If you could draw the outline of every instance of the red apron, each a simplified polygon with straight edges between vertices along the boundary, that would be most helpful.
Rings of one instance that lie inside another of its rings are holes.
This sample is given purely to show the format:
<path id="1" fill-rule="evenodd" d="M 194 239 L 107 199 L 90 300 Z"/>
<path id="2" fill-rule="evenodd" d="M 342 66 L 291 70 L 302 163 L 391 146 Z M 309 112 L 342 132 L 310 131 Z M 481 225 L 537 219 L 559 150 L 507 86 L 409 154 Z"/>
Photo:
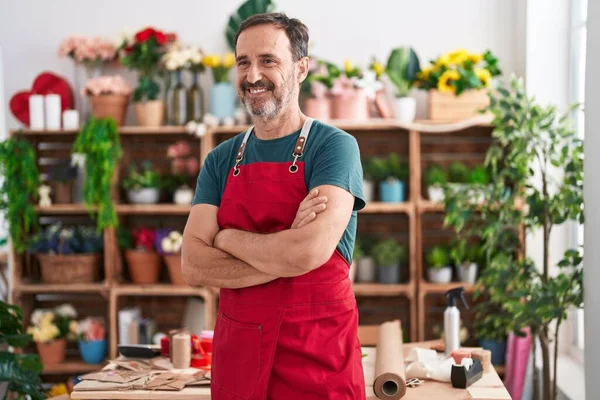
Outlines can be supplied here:
<path id="1" fill-rule="evenodd" d="M 357 336 L 358 312 L 349 277 L 349 264 L 337 249 L 326 264 L 304 275 L 291 278 L 280 278 L 268 283 L 243 289 L 221 289 L 213 346 L 211 398 L 215 400 L 263 399 L 286 400 L 308 400 L 315 399 L 358 400 L 365 399 L 365 390 L 361 348 Z M 221 229 L 231 228 L 253 232 L 270 233 L 290 228 L 301 202 L 307 195 L 303 162 L 299 161 L 313 120 L 308 118 L 297 141 L 292 161 L 281 163 L 261 162 L 240 166 L 246 142 L 252 129 L 247 131 L 237 156 L 235 165 L 229 173 L 218 214 L 218 222 Z"/>

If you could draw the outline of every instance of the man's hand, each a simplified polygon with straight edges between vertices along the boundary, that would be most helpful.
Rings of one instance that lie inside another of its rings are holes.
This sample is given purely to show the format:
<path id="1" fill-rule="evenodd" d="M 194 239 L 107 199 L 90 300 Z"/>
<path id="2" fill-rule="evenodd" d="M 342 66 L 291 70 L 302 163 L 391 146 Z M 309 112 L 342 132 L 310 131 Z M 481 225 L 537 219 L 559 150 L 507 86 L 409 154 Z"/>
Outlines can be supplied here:
<path id="1" fill-rule="evenodd" d="M 313 189 L 300 204 L 295 219 L 292 224 L 291 229 L 299 228 L 309 223 L 315 219 L 317 215 L 326 209 L 327 197 L 325 196 L 319 196 L 319 189 Z"/>

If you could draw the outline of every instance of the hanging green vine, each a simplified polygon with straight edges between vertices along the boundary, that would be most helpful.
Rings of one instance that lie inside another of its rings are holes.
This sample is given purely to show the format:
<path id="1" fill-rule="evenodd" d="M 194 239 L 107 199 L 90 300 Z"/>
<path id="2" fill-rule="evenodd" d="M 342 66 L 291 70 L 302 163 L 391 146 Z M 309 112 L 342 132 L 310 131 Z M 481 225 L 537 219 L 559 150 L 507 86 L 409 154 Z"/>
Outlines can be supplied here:
<path id="1" fill-rule="evenodd" d="M 76 163 L 82 162 L 85 166 L 85 175 L 83 191 L 85 203 L 91 213 L 97 213 L 97 228 L 101 229 L 118 226 L 118 221 L 111 194 L 111 182 L 117 164 L 122 155 L 122 149 L 120 144 L 119 135 L 115 121 L 111 118 L 98 119 L 92 116 L 78 135 L 73 147 L 74 158 Z M 85 155 L 85 161 L 80 160 L 81 155 Z"/>
<path id="2" fill-rule="evenodd" d="M 15 251 L 20 254 L 27 249 L 31 231 L 38 227 L 38 219 L 34 204 L 37 202 L 40 183 L 40 177 L 36 162 L 35 151 L 29 142 L 18 136 L 14 136 L 0 143 L 0 175 L 4 178 L 0 188 L 0 210 L 4 211 Z"/>

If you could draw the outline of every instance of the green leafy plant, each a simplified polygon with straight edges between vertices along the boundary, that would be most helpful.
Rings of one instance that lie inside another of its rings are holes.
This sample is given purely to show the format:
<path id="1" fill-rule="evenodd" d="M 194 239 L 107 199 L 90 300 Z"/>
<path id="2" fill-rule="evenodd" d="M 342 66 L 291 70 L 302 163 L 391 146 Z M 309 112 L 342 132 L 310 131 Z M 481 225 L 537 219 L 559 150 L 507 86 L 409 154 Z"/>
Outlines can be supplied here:
<path id="1" fill-rule="evenodd" d="M 275 6 L 272 0 L 247 0 L 230 16 L 226 30 L 226 39 L 232 51 L 235 51 L 235 37 L 239 29 L 240 24 L 246 19 L 256 14 L 259 14 L 272 12 Z"/>
<path id="2" fill-rule="evenodd" d="M 357 238 L 353 249 L 353 260 L 357 260 L 363 257 L 364 255 L 364 253 L 361 246 L 361 242 L 359 238 Z"/>
<path id="3" fill-rule="evenodd" d="M 519 334 L 524 327 L 529 327 L 534 338 L 533 353 L 541 352 L 542 364 L 542 399 L 556 399 L 557 350 L 560 328 L 569 308 L 583 306 L 583 264 L 582 249 L 568 249 L 560 261 L 553 266 L 550 260 L 550 238 L 553 228 L 569 221 L 584 222 L 583 201 L 583 141 L 579 139 L 572 125 L 572 114 L 575 105 L 559 116 L 555 106 L 542 106 L 526 94 L 521 81 L 513 77 L 509 88 L 500 87 L 496 93 L 490 93 L 490 104 L 488 109 L 493 115 L 494 141 L 486 156 L 486 165 L 491 171 L 491 182 L 486 193 L 487 203 L 477 206 L 470 204 L 468 194 L 463 189 L 447 200 L 445 226 L 451 226 L 462 236 L 479 235 L 485 253 L 486 267 L 479 279 L 486 309 L 478 309 L 478 317 L 491 309 L 499 309 L 511 318 L 506 318 L 507 328 Z M 520 234 L 523 227 L 529 232 L 541 229 L 543 257 L 540 266 L 526 256 Z M 550 359 L 552 343 L 555 357 L 553 364 Z M 534 374 L 534 388 L 538 386 L 538 375 Z M 528 207 L 518 207 L 523 200 Z M 557 273 L 549 273 L 553 267 Z"/>
<path id="4" fill-rule="evenodd" d="M 481 251 L 478 245 L 468 243 L 466 239 L 460 239 L 453 241 L 450 252 L 450 256 L 454 264 L 455 265 L 460 266 L 466 263 L 479 263 L 481 256 Z"/>
<path id="5" fill-rule="evenodd" d="M 445 185 L 448 180 L 448 175 L 444 169 L 439 165 L 433 164 L 427 169 L 426 176 L 426 182 L 428 186 Z"/>
<path id="6" fill-rule="evenodd" d="M 30 395 L 33 400 L 41 400 L 47 398 L 42 388 L 42 383 L 40 377 L 43 367 L 37 355 L 33 354 L 18 354 L 4 350 L 0 352 L 0 382 L 4 382 L 8 383 L 8 393 L 18 394 L 20 398 L 25 398 L 20 396 Z M 24 332 L 23 323 L 23 311 L 18 307 L 0 300 L 0 346 L 10 346 L 20 349 L 27 347 L 32 340 L 32 336 Z"/>
<path id="7" fill-rule="evenodd" d="M 450 260 L 450 256 L 448 250 L 443 246 L 435 246 L 427 255 L 427 263 L 430 268 L 438 270 L 443 268 L 449 266 Z"/>
<path id="8" fill-rule="evenodd" d="M 365 165 L 366 175 L 365 175 L 376 181 L 383 181 L 387 179 L 398 179 L 405 182 L 408 178 L 409 172 L 408 164 L 402 161 L 399 155 L 395 153 L 391 153 L 386 157 L 372 157 L 366 161 Z"/>
<path id="9" fill-rule="evenodd" d="M 396 240 L 391 239 L 387 239 L 379 242 L 374 246 L 372 252 L 376 262 L 380 266 L 393 266 L 397 265 L 404 260 L 406 255 L 405 248 L 399 244 Z"/>
<path id="10" fill-rule="evenodd" d="M 400 157 L 397 153 L 390 153 L 387 158 L 388 178 L 394 178 L 406 182 L 408 178 L 409 172 L 408 164 L 402 161 Z"/>
<path id="11" fill-rule="evenodd" d="M 38 228 L 38 219 L 34 204 L 37 202 L 40 183 L 40 176 L 37 164 L 35 151 L 29 142 L 19 136 L 14 136 L 0 143 L 0 174 L 5 177 L 0 188 L 0 209 L 5 213 L 13 246 L 16 252 L 20 254 L 28 249 L 29 233 Z"/>
<path id="12" fill-rule="evenodd" d="M 488 170 L 483 166 L 479 165 L 470 171 L 467 180 L 467 182 L 471 184 L 486 185 L 490 183 L 490 178 Z"/>
<path id="13" fill-rule="evenodd" d="M 415 82 L 418 74 L 420 71 L 420 65 L 418 57 L 415 51 L 411 48 L 406 47 L 404 48 L 397 48 L 392 50 L 388 58 L 387 65 L 385 71 L 396 89 L 396 97 L 407 97 L 411 88 Z"/>
<path id="14" fill-rule="evenodd" d="M 162 178 L 160 174 L 153 169 L 152 163 L 148 161 L 144 161 L 141 165 L 141 170 L 134 165 L 130 165 L 128 176 L 122 181 L 122 187 L 126 190 L 137 190 L 145 188 L 162 188 Z"/>
<path id="15" fill-rule="evenodd" d="M 99 119 L 91 117 L 78 135 L 73 146 L 73 158 L 84 165 L 85 176 L 83 185 L 84 201 L 91 214 L 97 212 L 97 228 L 102 229 L 117 226 L 118 222 L 111 194 L 111 184 L 116 166 L 122 155 L 122 149 L 120 143 L 119 134 L 115 121 L 111 118 L 105 118 Z"/>
<path id="16" fill-rule="evenodd" d="M 467 183 L 469 175 L 469 170 L 467 166 L 461 162 L 455 161 L 449 167 L 448 173 L 449 175 L 448 181 L 451 183 Z"/>

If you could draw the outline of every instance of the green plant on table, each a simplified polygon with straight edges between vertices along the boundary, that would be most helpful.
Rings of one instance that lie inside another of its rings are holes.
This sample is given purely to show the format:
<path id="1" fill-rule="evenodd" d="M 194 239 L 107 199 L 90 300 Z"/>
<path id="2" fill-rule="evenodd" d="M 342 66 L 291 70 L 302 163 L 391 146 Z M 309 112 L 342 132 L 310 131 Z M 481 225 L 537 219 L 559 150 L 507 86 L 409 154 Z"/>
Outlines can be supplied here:
<path id="1" fill-rule="evenodd" d="M 450 256 L 448 250 L 443 246 L 436 246 L 427 254 L 427 258 L 426 256 L 428 266 L 433 269 L 438 270 L 443 268 L 449 266 L 450 260 Z"/>
<path id="2" fill-rule="evenodd" d="M 388 239 L 379 242 L 374 246 L 372 252 L 376 262 L 380 266 L 392 266 L 397 265 L 404 260 L 406 255 L 405 248 L 399 244 L 396 240 L 392 239 Z"/>
<path id="3" fill-rule="evenodd" d="M 418 57 L 415 51 L 412 48 L 406 47 L 393 49 L 389 55 L 385 72 L 396 89 L 396 98 L 407 97 L 413 84 L 416 82 L 417 76 L 421 69 Z"/>
<path id="4" fill-rule="evenodd" d="M 40 185 L 40 177 L 35 152 L 30 143 L 20 136 L 14 136 L 0 143 L 0 174 L 5 177 L 0 187 L 0 210 L 5 213 L 14 250 L 19 254 L 27 250 L 29 243 L 29 234 L 38 227 L 38 219 L 35 207 L 38 197 L 38 189 Z"/>
<path id="5" fill-rule="evenodd" d="M 84 168 L 84 183 L 83 187 L 84 201 L 91 214 L 96 213 L 98 229 L 118 226 L 118 221 L 111 193 L 111 185 L 116 166 L 122 155 L 122 149 L 120 143 L 119 134 L 115 121 L 111 118 L 99 118 L 91 117 L 77 136 L 73 148 L 73 162 Z"/>
<path id="6" fill-rule="evenodd" d="M 467 183 L 469 175 L 469 169 L 465 164 L 461 162 L 455 161 L 449 166 L 448 173 L 448 182 L 453 183 Z"/>
<path id="7" fill-rule="evenodd" d="M 488 170 L 483 165 L 478 165 L 473 169 L 469 172 L 468 176 L 467 181 L 470 184 L 482 185 L 486 185 L 490 183 L 490 178 Z"/>
<path id="8" fill-rule="evenodd" d="M 404 182 L 408 181 L 409 171 L 408 164 L 402 161 L 400 157 L 397 153 L 390 153 L 387 158 L 388 178 L 394 178 Z"/>
<path id="9" fill-rule="evenodd" d="M 450 252 L 450 256 L 455 266 L 461 266 L 465 264 L 475 263 L 479 263 L 481 256 L 481 251 L 480 246 L 472 243 L 468 243 L 467 239 L 457 239 L 453 241 Z"/>
<path id="10" fill-rule="evenodd" d="M 507 328 L 517 333 L 528 326 L 534 338 L 532 349 L 534 355 L 541 350 L 542 367 L 542 400 L 557 399 L 556 378 L 560 326 L 565 321 L 568 308 L 583 306 L 583 257 L 581 248 L 568 249 L 558 263 L 552 264 L 550 239 L 553 229 L 569 221 L 584 222 L 583 188 L 583 141 L 579 139 L 572 123 L 573 106 L 563 114 L 558 114 L 555 106 L 542 106 L 526 94 L 521 81 L 513 77 L 509 88 L 500 87 L 496 93 L 490 93 L 490 104 L 488 110 L 493 116 L 493 143 L 486 156 L 486 165 L 491 171 L 490 189 L 486 195 L 489 201 L 480 206 L 470 205 L 468 193 L 461 191 L 446 201 L 445 225 L 453 227 L 462 236 L 479 235 L 485 252 L 486 268 L 480 277 L 481 291 L 488 308 L 498 307 L 513 318 L 507 318 Z M 522 227 L 528 232 L 541 230 L 543 252 L 540 266 L 525 256 L 521 235 Z M 534 374 L 534 389 L 538 386 L 538 375 Z M 554 362 L 551 362 L 551 345 L 554 345 Z M 516 207 L 523 199 L 528 207 Z"/>
<path id="11" fill-rule="evenodd" d="M 425 178 L 428 186 L 442 186 L 446 184 L 448 180 L 448 175 L 444 169 L 440 165 L 434 164 L 427 169 Z"/>
<path id="12" fill-rule="evenodd" d="M 128 174 L 122 183 L 122 187 L 126 190 L 137 190 L 145 188 L 162 188 L 162 178 L 160 174 L 153 169 L 152 163 L 148 161 L 144 161 L 141 165 L 141 170 L 134 165 L 130 166 Z"/>
<path id="13" fill-rule="evenodd" d="M 24 399 L 25 395 L 29 395 L 33 400 L 41 400 L 46 398 L 40 377 L 43 367 L 37 355 L 33 354 L 17 354 L 3 349 L 0 353 L 0 382 L 6 382 L 9 386 L 5 397 L 6 399 L 9 393 L 19 395 L 18 399 Z M 32 340 L 32 336 L 24 332 L 23 325 L 23 311 L 18 307 L 0 300 L 0 319 L 1 323 L 0 336 L 0 347 L 11 346 L 17 349 L 22 349 L 28 346 Z"/>

